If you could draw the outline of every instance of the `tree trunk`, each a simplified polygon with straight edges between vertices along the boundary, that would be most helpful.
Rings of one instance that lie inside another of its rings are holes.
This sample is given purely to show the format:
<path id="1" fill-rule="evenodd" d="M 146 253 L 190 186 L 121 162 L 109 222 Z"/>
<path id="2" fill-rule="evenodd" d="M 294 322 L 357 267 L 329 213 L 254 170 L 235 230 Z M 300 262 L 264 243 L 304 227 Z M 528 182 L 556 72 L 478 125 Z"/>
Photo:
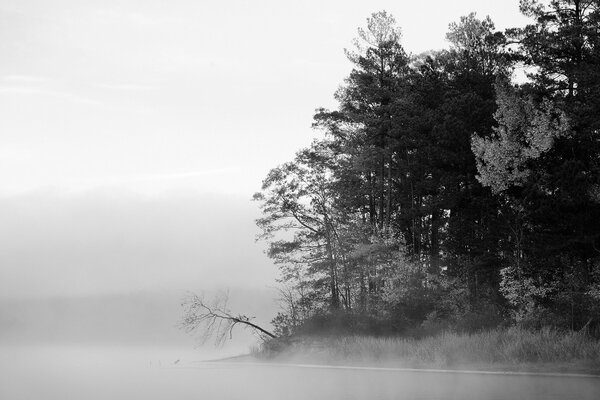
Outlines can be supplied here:
<path id="1" fill-rule="evenodd" d="M 327 217 L 325 217 L 326 243 L 327 255 L 329 264 L 330 286 L 331 297 L 330 302 L 330 306 L 332 310 L 337 310 L 340 306 L 338 290 L 336 275 L 336 270 L 335 259 L 332 246 L 331 233 L 331 228 Z"/>
<path id="2" fill-rule="evenodd" d="M 381 149 L 380 161 L 379 170 L 379 208 L 379 230 L 382 231 L 384 226 L 385 202 L 385 158 L 384 151 L 385 150 Z"/>
<path id="3" fill-rule="evenodd" d="M 376 222 L 375 215 L 374 192 L 374 188 L 373 175 L 371 171 L 369 171 L 368 174 L 369 197 L 369 220 L 371 227 L 375 227 Z"/>
<path id="4" fill-rule="evenodd" d="M 392 156 L 390 153 L 388 160 L 388 166 L 387 189 L 387 200 L 385 230 L 386 232 L 390 229 L 392 209 L 392 198 L 393 194 L 392 192 L 393 188 L 392 179 Z"/>
<path id="5" fill-rule="evenodd" d="M 430 272 L 436 274 L 439 272 L 439 266 L 440 262 L 439 257 L 439 210 L 434 209 L 431 215 L 431 226 L 430 249 Z"/>

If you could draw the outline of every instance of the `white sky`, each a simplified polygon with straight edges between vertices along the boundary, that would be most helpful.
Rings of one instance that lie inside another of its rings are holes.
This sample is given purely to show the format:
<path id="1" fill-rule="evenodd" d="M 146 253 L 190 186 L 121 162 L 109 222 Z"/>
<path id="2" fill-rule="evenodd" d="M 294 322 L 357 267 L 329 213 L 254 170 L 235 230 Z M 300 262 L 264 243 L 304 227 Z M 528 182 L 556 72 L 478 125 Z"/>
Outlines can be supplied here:
<path id="1" fill-rule="evenodd" d="M 444 47 L 447 24 L 472 11 L 491 16 L 499 29 L 523 24 L 525 19 L 518 14 L 518 0 L 330 1 L 70 0 L 0 1 L 0 293 L 6 296 L 102 293 L 163 287 L 195 289 L 203 284 L 230 282 L 234 285 L 273 285 L 276 271 L 254 242 L 256 206 L 248 201 L 269 169 L 288 160 L 317 134 L 310 129 L 315 107 L 335 107 L 332 95 L 352 68 L 343 53 L 371 13 L 384 9 L 393 14 L 403 30 L 405 48 L 413 53 Z"/>

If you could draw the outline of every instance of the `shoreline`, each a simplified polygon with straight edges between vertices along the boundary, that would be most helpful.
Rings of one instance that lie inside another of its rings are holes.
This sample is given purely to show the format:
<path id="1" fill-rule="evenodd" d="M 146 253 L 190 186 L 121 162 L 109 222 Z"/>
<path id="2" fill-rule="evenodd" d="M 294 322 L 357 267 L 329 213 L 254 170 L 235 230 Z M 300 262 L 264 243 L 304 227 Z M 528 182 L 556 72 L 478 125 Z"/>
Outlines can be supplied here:
<path id="1" fill-rule="evenodd" d="M 258 357 L 251 354 L 242 354 L 234 356 L 216 359 L 196 361 L 197 364 L 209 364 L 216 363 L 224 365 L 244 365 L 274 367 L 353 370 L 392 372 L 455 374 L 525 376 L 580 378 L 591 378 L 600 379 L 600 370 L 596 368 L 587 368 L 576 363 L 571 364 L 531 363 L 516 365 L 511 365 L 498 363 L 484 364 L 458 364 L 454 367 L 436 368 L 431 365 L 413 366 L 403 365 L 399 362 L 395 363 L 389 362 L 376 363 L 368 362 L 354 363 L 341 360 L 326 362 L 320 362 L 320 360 L 310 360 L 297 356 L 298 362 L 293 362 L 294 357 L 276 358 L 271 359 Z"/>

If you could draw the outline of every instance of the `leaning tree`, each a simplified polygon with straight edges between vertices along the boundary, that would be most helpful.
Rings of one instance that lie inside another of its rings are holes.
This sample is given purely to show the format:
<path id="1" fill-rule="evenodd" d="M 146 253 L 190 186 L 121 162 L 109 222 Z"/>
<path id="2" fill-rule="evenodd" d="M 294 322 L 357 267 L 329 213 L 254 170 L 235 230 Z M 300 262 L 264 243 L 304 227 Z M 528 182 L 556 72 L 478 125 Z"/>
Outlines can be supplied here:
<path id="1" fill-rule="evenodd" d="M 179 327 L 187 333 L 199 333 L 203 343 L 214 337 L 216 345 L 222 345 L 228 338 L 232 338 L 233 331 L 236 326 L 241 326 L 252 330 L 253 333 L 262 340 L 273 339 L 278 337 L 269 331 L 252 322 L 253 318 L 242 314 L 235 314 L 230 311 L 227 306 L 228 298 L 227 292 L 215 296 L 212 300 L 205 300 L 204 295 L 198 295 L 194 293 L 189 293 L 182 303 L 184 312 L 182 318 L 179 323 Z"/>

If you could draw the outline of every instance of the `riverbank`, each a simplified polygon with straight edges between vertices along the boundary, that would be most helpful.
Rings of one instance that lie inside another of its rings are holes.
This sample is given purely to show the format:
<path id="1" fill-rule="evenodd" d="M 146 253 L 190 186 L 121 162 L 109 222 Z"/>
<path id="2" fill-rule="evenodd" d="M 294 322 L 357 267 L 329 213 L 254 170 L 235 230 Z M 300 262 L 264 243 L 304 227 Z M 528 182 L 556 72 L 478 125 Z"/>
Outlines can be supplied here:
<path id="1" fill-rule="evenodd" d="M 582 333 L 562 332 L 549 329 L 533 331 L 516 328 L 509 328 L 469 334 L 465 333 L 446 332 L 435 336 L 419 339 L 395 337 L 383 338 L 364 336 L 326 337 L 307 337 L 290 340 L 279 340 L 268 343 L 261 349 L 253 352 L 249 360 L 267 360 L 271 362 L 334 365 L 395 367 L 402 368 L 524 372 L 555 373 L 574 373 L 600 375 L 600 342 Z"/>

